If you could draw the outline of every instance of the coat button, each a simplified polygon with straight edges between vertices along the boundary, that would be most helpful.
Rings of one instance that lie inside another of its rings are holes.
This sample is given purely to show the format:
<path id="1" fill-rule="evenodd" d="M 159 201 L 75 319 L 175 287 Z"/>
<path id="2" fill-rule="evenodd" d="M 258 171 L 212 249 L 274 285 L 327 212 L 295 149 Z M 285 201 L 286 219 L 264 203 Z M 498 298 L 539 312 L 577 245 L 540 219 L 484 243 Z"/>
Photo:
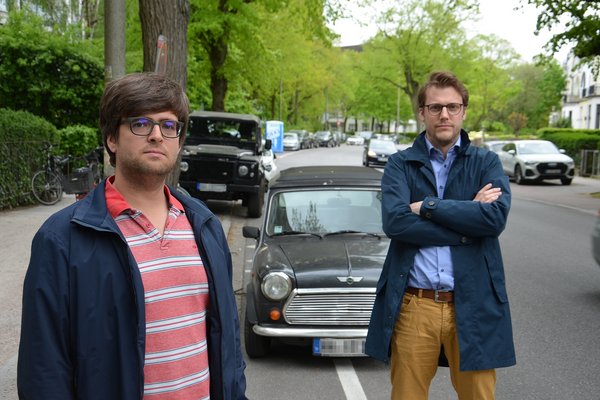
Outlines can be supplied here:
<path id="1" fill-rule="evenodd" d="M 461 239 L 461 243 L 468 243 L 468 238 L 463 236 Z"/>
<path id="2" fill-rule="evenodd" d="M 426 218 L 430 219 L 432 216 L 433 215 L 429 212 L 428 211 L 425 215 Z"/>
<path id="3" fill-rule="evenodd" d="M 435 202 L 434 201 L 430 201 L 429 200 L 428 205 L 431 206 L 435 205 Z"/>

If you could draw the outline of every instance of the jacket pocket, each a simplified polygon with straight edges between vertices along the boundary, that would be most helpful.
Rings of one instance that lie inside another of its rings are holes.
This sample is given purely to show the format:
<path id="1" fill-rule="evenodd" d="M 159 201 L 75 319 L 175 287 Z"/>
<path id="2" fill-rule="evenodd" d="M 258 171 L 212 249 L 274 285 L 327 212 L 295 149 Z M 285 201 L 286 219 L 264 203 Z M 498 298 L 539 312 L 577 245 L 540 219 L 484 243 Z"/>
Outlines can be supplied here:
<path id="1" fill-rule="evenodd" d="M 500 303 L 508 303 L 508 298 L 506 290 L 505 280 L 503 268 L 501 264 L 495 263 L 486 256 L 485 259 L 486 264 L 492 283 L 493 288 L 497 298 Z"/>

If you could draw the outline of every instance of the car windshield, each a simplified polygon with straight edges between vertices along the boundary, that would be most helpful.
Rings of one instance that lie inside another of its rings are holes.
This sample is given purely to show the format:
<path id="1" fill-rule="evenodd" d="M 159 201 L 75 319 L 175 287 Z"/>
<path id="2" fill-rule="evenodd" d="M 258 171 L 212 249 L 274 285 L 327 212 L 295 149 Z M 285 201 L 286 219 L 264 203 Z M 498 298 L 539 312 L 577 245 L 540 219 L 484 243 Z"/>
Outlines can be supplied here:
<path id="1" fill-rule="evenodd" d="M 330 133 L 326 131 L 318 131 L 317 133 L 316 131 L 316 136 L 320 138 L 324 138 L 330 135 Z"/>
<path id="2" fill-rule="evenodd" d="M 373 189 L 333 189 L 329 190 L 309 190 L 280 192 L 274 195 L 272 199 L 265 233 L 270 236 L 302 233 L 323 235 L 329 233 L 345 231 L 352 232 L 382 233 L 381 212 L 381 191 Z"/>
<path id="3" fill-rule="evenodd" d="M 259 131 L 256 123 L 252 121 L 204 118 L 190 117 L 186 140 L 186 144 L 216 144 L 234 146 L 241 148 L 248 148 L 252 149 L 255 145 L 256 135 Z"/>
<path id="4" fill-rule="evenodd" d="M 298 134 L 296 133 L 288 133 L 284 134 L 284 139 L 291 140 L 297 140 L 298 138 Z"/>
<path id="5" fill-rule="evenodd" d="M 393 152 L 391 153 L 396 152 L 396 148 L 394 143 L 392 141 L 384 140 L 371 140 L 370 144 L 369 145 L 370 149 L 376 152 L 386 152 L 388 153 Z"/>
<path id="6" fill-rule="evenodd" d="M 540 141 L 540 142 L 517 143 L 518 154 L 560 154 L 559 150 L 556 147 L 553 143 L 549 142 Z"/>

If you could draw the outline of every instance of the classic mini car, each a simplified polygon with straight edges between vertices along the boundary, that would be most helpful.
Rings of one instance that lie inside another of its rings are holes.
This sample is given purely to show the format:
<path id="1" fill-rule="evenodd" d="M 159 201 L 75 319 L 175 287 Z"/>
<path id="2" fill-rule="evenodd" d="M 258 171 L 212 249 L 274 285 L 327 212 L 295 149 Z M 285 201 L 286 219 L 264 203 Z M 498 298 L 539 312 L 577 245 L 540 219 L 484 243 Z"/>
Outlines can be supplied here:
<path id="1" fill-rule="evenodd" d="M 398 151 L 394 142 L 389 140 L 371 139 L 365 147 L 363 154 L 363 165 L 368 167 L 372 166 L 376 166 L 383 167 L 387 164 L 387 161 L 390 156 Z"/>
<path id="2" fill-rule="evenodd" d="M 253 115 L 203 111 L 197 111 L 190 114 L 189 126 L 182 152 L 181 172 L 178 183 L 194 197 L 204 200 L 212 199 L 227 200 L 242 200 L 242 204 L 248 208 L 248 217 L 257 218 L 261 216 L 264 203 L 264 197 L 268 184 L 267 176 L 270 171 L 265 170 L 273 166 L 270 139 L 263 143 L 259 118 Z"/>
<path id="3" fill-rule="evenodd" d="M 552 142 L 545 140 L 515 140 L 504 145 L 498 154 L 504 170 L 506 174 L 518 184 L 522 184 L 529 180 L 530 182 L 554 179 L 559 179 L 563 185 L 570 185 L 574 176 L 574 163 L 573 159 L 564 153 L 564 150 L 559 150 Z"/>
<path id="4" fill-rule="evenodd" d="M 247 286 L 244 334 L 246 351 L 249 357 L 262 357 L 268 355 L 271 341 L 276 339 L 285 343 L 311 345 L 313 354 L 321 356 L 364 356 L 364 343 L 375 296 L 376 286 L 390 242 L 382 230 L 380 181 L 383 174 L 378 170 L 357 166 L 312 166 L 290 168 L 282 171 L 269 190 L 265 218 L 261 227 L 243 226 L 243 237 L 256 239 L 257 243 L 249 282 Z"/>

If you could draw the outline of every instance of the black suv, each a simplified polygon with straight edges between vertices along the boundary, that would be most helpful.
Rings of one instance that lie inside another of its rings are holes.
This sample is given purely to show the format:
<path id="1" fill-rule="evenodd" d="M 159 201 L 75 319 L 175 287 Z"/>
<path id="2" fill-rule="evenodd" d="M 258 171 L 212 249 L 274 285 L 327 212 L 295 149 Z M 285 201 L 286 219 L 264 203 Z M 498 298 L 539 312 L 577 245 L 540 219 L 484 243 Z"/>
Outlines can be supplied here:
<path id="1" fill-rule="evenodd" d="M 271 149 L 271 141 L 267 140 L 263 143 L 259 118 L 253 115 L 203 111 L 197 111 L 190 114 L 189 126 L 182 153 L 181 171 L 179 184 L 193 196 L 201 199 L 242 200 L 242 204 L 248 208 L 248 217 L 257 218 L 261 216 L 267 184 L 264 168 L 262 161 L 263 151 Z"/>

